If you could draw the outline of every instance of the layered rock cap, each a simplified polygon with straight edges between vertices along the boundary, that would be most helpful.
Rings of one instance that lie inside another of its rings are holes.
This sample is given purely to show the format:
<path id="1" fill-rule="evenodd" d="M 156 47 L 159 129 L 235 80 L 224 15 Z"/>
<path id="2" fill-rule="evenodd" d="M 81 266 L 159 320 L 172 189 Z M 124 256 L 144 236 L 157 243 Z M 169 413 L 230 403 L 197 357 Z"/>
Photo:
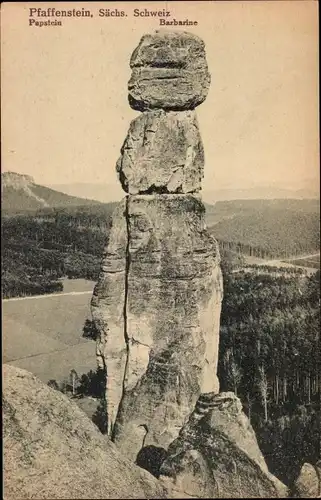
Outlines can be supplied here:
<path id="1" fill-rule="evenodd" d="M 184 110 L 193 109 L 206 99 L 210 83 L 210 76 L 207 65 L 204 42 L 194 34 L 182 32 L 178 33 L 163 31 L 159 31 L 154 34 L 143 36 L 138 46 L 132 55 L 130 62 L 132 73 L 128 86 L 129 102 L 133 109 L 143 111 L 151 109 L 178 110 Z"/>

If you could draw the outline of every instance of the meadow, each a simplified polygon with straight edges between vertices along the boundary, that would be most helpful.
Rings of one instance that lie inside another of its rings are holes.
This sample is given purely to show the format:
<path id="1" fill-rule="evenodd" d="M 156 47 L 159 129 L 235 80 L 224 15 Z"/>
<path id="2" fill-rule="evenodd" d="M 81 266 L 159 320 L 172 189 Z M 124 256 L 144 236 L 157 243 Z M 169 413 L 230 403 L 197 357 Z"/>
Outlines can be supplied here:
<path id="1" fill-rule="evenodd" d="M 64 293 L 71 293 L 70 295 L 33 297 L 3 301 L 2 307 L 3 315 L 2 319 L 3 331 L 3 362 L 25 369 L 33 373 L 46 383 L 51 379 L 61 380 L 68 377 L 72 368 L 80 375 L 96 369 L 95 348 L 95 343 L 82 337 L 82 331 L 86 318 L 90 319 L 90 301 L 94 282 L 82 280 L 65 280 L 64 285 Z M 78 292 L 74 296 L 72 292 Z"/>

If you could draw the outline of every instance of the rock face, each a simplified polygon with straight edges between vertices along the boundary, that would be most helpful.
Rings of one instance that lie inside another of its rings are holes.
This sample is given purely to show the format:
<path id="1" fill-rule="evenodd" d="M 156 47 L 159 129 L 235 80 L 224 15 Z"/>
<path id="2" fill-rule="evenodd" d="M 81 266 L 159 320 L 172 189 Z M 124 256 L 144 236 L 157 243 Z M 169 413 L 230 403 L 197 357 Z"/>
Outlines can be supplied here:
<path id="1" fill-rule="evenodd" d="M 200 200 L 190 195 L 138 195 L 128 198 L 129 242 L 129 266 L 128 270 L 126 315 L 128 354 L 123 390 L 123 398 L 114 432 L 114 438 L 119 447 L 135 458 L 142 446 L 143 439 L 139 426 L 144 424 L 149 429 L 143 444 L 167 447 L 177 434 L 194 405 L 200 392 L 219 391 L 219 383 L 216 375 L 218 354 L 218 338 L 222 288 L 218 248 L 214 241 L 205 230 L 204 219 L 204 207 Z"/>
<path id="2" fill-rule="evenodd" d="M 138 46 L 131 57 L 130 65 L 132 69 L 131 79 L 128 84 L 129 102 L 132 108 L 141 111 L 150 109 L 179 110 L 193 109 L 204 101 L 207 95 L 210 83 L 210 77 L 207 66 L 204 42 L 198 37 L 190 33 L 172 33 L 165 31 L 143 36 Z"/>
<path id="3" fill-rule="evenodd" d="M 122 154 L 117 165 L 120 180 L 125 191 L 131 194 L 158 192 L 159 193 L 186 193 L 199 191 L 201 187 L 201 181 L 203 177 L 204 158 L 203 147 L 198 127 L 195 111 L 175 112 L 166 112 L 162 110 L 156 110 L 151 112 L 145 112 L 131 123 L 128 135 L 122 148 Z"/>
<path id="4" fill-rule="evenodd" d="M 169 498 L 262 498 L 287 497 L 287 488 L 276 478 L 270 474 L 261 453 L 253 430 L 247 418 L 243 412 L 241 403 L 234 393 L 222 393 L 218 395 L 209 393 L 201 395 L 189 420 L 182 429 L 178 438 L 168 447 L 168 455 L 160 468 L 160 480 L 168 489 Z"/>
<path id="5" fill-rule="evenodd" d="M 34 184 L 34 180 L 32 176 L 27 175 L 23 174 L 19 174 L 14 172 L 3 172 L 1 175 L 1 187 L 2 191 L 5 187 L 12 187 L 16 189 L 22 189 L 30 186 L 30 184 Z"/>
<path id="6" fill-rule="evenodd" d="M 120 455 L 111 441 L 100 433 L 94 425 L 80 409 L 63 395 L 45 385 L 30 373 L 8 365 L 3 365 L 4 467 L 4 498 L 13 500 L 19 498 L 63 499 L 98 498 L 165 498 L 164 490 L 155 478 Z"/>
<path id="7" fill-rule="evenodd" d="M 127 200 L 123 199 L 113 213 L 108 245 L 105 252 L 99 280 L 95 287 L 91 303 L 92 314 L 95 321 L 96 328 L 99 333 L 96 346 L 97 359 L 98 367 L 108 372 L 106 383 L 109 435 L 111 432 L 111 426 L 115 421 L 118 408 L 122 395 L 124 374 L 127 357 L 127 347 L 125 339 L 125 316 L 124 312 L 126 292 L 127 254 L 128 237 L 127 232 Z"/>
<path id="8" fill-rule="evenodd" d="M 205 55 L 204 43 L 194 35 L 183 33 L 156 33 L 142 38 L 131 59 L 132 75 L 129 85 L 129 99 L 133 108 L 144 112 L 132 122 L 117 164 L 119 179 L 128 195 L 120 204 L 115 213 L 99 279 L 92 300 L 92 313 L 98 331 L 97 352 L 99 366 L 105 368 L 107 376 L 107 389 L 108 433 L 129 458 L 135 460 L 143 447 L 152 446 L 164 449 L 176 438 L 181 427 L 192 410 L 199 395 L 203 392 L 219 392 L 217 373 L 220 313 L 223 289 L 218 245 L 207 232 L 204 221 L 204 206 L 199 195 L 204 165 L 203 149 L 194 108 L 206 98 L 210 80 Z"/>
<path id="9" fill-rule="evenodd" d="M 314 466 L 306 462 L 302 467 L 299 476 L 296 480 L 294 486 L 294 496 L 300 498 L 313 498 L 320 497 L 321 493 L 321 460 Z"/>

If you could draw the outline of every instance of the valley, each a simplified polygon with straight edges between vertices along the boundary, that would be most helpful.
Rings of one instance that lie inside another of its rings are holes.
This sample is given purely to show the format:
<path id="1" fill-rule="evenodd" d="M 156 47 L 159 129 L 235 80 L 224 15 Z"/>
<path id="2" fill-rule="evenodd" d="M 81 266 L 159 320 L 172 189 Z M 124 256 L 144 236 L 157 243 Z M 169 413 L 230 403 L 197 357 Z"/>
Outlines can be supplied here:
<path id="1" fill-rule="evenodd" d="M 271 471 L 286 484 L 293 479 L 304 461 L 314 463 L 317 453 L 320 386 L 320 379 L 316 345 L 319 341 L 320 316 L 319 305 L 320 270 L 320 211 L 318 201 L 305 199 L 267 200 L 223 200 L 206 206 L 205 220 L 209 231 L 219 242 L 224 283 L 224 295 L 221 318 L 218 373 L 222 391 L 232 391 L 238 395 L 257 435 L 260 446 Z M 71 199 L 67 195 L 35 185 L 30 178 L 21 179 L 14 177 L 4 188 L 3 195 L 7 203 L 2 218 L 3 362 L 27 370 L 77 402 L 78 406 L 90 417 L 97 414 L 99 406 L 99 374 L 96 370 L 96 345 L 92 339 L 90 302 L 94 285 L 98 278 L 103 252 L 109 237 L 111 218 L 115 205 Z M 71 376 L 76 377 L 77 383 L 73 392 Z M 89 335 L 83 336 L 85 326 Z"/>

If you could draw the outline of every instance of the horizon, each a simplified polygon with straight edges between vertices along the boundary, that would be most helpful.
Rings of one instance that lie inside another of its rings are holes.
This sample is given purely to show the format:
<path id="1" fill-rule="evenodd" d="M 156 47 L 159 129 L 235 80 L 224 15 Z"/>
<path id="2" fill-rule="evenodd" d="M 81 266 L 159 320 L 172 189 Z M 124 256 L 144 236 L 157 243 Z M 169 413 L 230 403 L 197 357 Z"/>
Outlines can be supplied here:
<path id="1" fill-rule="evenodd" d="M 268 183 L 259 183 L 257 180 L 251 179 L 244 183 L 244 178 L 240 183 L 234 182 L 232 184 L 227 182 L 221 183 L 220 187 L 214 187 L 211 191 L 238 190 L 272 189 L 286 190 L 291 191 L 310 190 L 320 194 L 320 172 L 316 171 L 314 176 L 302 178 L 300 184 L 294 185 L 287 183 L 280 184 L 273 180 Z M 5 173 L 19 174 L 17 175 L 32 177 L 35 184 L 42 185 L 54 189 L 54 186 L 63 186 L 70 187 L 78 185 L 87 186 L 108 186 L 123 194 L 124 192 L 120 184 L 119 183 L 115 184 L 109 181 L 101 182 L 92 182 L 85 180 L 80 181 L 56 182 L 44 183 L 42 180 L 27 172 L 20 172 L 17 170 L 11 170 L 4 168 L 1 171 L 1 175 Z M 202 192 L 210 192 L 210 189 L 204 190 L 202 187 Z M 115 175 L 116 173 L 116 166 L 115 168 Z"/>
<path id="2" fill-rule="evenodd" d="M 205 189 L 201 189 L 200 194 L 204 202 L 208 204 L 214 204 L 221 201 L 247 201 L 264 200 L 268 201 L 275 200 L 320 200 L 320 191 L 318 183 L 317 188 L 303 187 L 298 189 L 279 186 L 274 183 L 267 185 L 258 185 L 246 187 L 234 188 L 227 187 L 211 190 Z M 113 203 L 121 200 L 126 194 L 119 185 L 115 191 L 114 185 L 100 183 L 100 184 L 84 182 L 77 183 L 55 184 L 42 184 L 35 179 L 30 175 L 12 171 L 4 171 L 0 174 L 10 174 L 29 177 L 35 185 L 39 185 L 68 195 L 73 197 L 106 203 Z M 98 188 L 107 189 L 104 193 L 97 191 Z M 88 189 L 88 193 L 81 191 L 81 188 Z M 96 188 L 96 191 L 90 191 L 90 188 Z M 112 192 L 112 196 L 108 196 L 108 192 Z M 226 198 L 223 197 L 225 192 Z"/>

